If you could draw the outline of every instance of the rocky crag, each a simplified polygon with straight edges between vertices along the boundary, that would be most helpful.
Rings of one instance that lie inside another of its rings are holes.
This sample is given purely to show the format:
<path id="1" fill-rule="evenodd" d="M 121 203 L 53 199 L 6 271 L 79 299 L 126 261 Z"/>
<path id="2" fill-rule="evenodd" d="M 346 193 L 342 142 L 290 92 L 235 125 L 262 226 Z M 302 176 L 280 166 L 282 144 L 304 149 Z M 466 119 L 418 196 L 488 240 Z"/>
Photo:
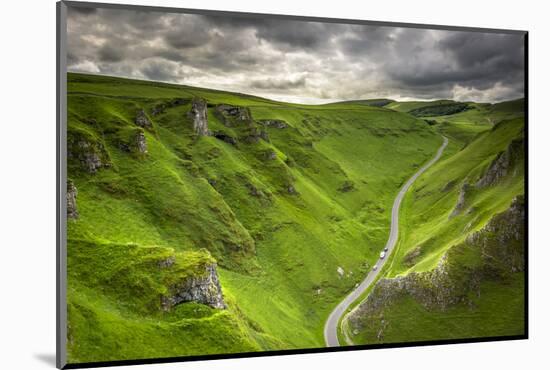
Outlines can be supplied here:
<path id="1" fill-rule="evenodd" d="M 485 187 L 497 184 L 501 179 L 514 172 L 518 163 L 523 160 L 524 146 L 524 139 L 516 139 L 510 143 L 506 150 L 498 154 L 494 160 L 491 163 L 485 172 L 475 185 L 478 187 Z"/>
<path id="2" fill-rule="evenodd" d="M 460 189 L 458 198 L 454 209 L 450 215 L 449 218 L 455 217 L 456 216 L 462 212 L 466 206 L 467 202 L 467 198 L 471 191 L 472 187 L 469 183 L 464 183 Z"/>
<path id="3" fill-rule="evenodd" d="M 102 142 L 93 137 L 82 132 L 74 131 L 76 132 L 69 132 L 67 142 L 67 156 L 70 164 L 77 164 L 80 169 L 92 174 L 96 173 L 100 168 L 110 167 L 109 157 Z"/>
<path id="4" fill-rule="evenodd" d="M 225 126 L 229 127 L 233 127 L 241 123 L 251 122 L 252 118 L 250 112 L 248 108 L 229 105 L 227 104 L 218 104 L 215 109 L 215 113 L 217 117 Z"/>
<path id="5" fill-rule="evenodd" d="M 78 213 L 76 200 L 78 193 L 77 189 L 74 184 L 71 180 L 67 180 L 67 191 L 66 195 L 67 213 L 67 218 L 70 219 L 76 219 L 79 217 L 79 213 Z"/>
<path id="6" fill-rule="evenodd" d="M 207 115 L 208 105 L 205 99 L 199 98 L 194 98 L 191 102 L 191 109 L 188 116 L 193 120 L 193 128 L 196 134 L 200 136 L 212 136 L 233 146 L 238 146 L 239 142 L 254 144 L 262 140 L 269 143 L 270 139 L 265 127 L 272 127 L 281 129 L 289 126 L 284 121 L 276 120 L 261 120 L 256 123 L 253 119 L 249 108 L 231 105 L 222 103 L 215 106 L 214 114 L 219 121 L 225 126 L 229 128 L 239 128 L 243 134 L 236 137 L 222 130 L 210 131 L 208 127 L 208 117 Z"/>
<path id="7" fill-rule="evenodd" d="M 145 135 L 143 131 L 139 131 L 136 135 L 134 141 L 137 149 L 139 153 L 145 154 L 148 152 L 146 139 Z"/>
<path id="8" fill-rule="evenodd" d="M 132 153 L 147 154 L 148 151 L 147 146 L 147 140 L 145 134 L 143 130 L 139 128 L 136 128 L 129 137 L 123 138 L 119 138 L 116 140 L 117 146 L 121 150 L 128 153 Z"/>
<path id="9" fill-rule="evenodd" d="M 178 304 L 191 301 L 207 305 L 213 308 L 222 309 L 226 308 L 220 283 L 218 277 L 215 263 L 204 266 L 206 267 L 203 275 L 193 275 L 170 287 L 170 291 L 169 295 L 161 297 L 161 305 L 164 310 L 169 310 Z M 166 263 L 161 267 L 170 267 L 171 263 Z"/>
<path id="10" fill-rule="evenodd" d="M 512 141 L 506 149 L 498 154 L 484 171 L 474 185 L 469 184 L 465 182 L 460 189 L 456 205 L 449 218 L 452 218 L 458 215 L 467 208 L 468 203 L 468 199 L 476 188 L 483 188 L 496 185 L 509 175 L 515 176 L 518 169 L 518 164 L 523 160 L 524 152 L 524 139 L 517 139 Z M 455 184 L 450 181 L 442 191 L 449 189 Z"/>
<path id="11" fill-rule="evenodd" d="M 136 115 L 135 121 L 134 121 L 136 125 L 141 127 L 143 128 L 152 129 L 153 127 L 152 123 L 148 117 L 143 109 L 139 109 Z"/>
<path id="12" fill-rule="evenodd" d="M 193 128 L 196 134 L 200 136 L 208 136 L 209 134 L 207 115 L 207 104 L 205 100 L 201 98 L 194 98 L 191 103 L 190 115 L 193 120 Z"/>

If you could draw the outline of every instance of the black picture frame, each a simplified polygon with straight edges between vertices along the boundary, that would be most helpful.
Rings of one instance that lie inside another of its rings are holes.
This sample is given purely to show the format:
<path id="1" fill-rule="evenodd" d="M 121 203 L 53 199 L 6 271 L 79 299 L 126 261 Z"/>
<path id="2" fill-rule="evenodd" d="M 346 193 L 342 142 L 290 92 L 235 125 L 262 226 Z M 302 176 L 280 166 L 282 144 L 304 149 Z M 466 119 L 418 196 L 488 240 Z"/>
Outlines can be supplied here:
<path id="1" fill-rule="evenodd" d="M 57 205 L 56 214 L 57 245 L 56 256 L 56 300 L 57 306 L 56 325 L 56 366 L 60 369 L 70 369 L 181 362 L 303 354 L 366 350 L 373 349 L 411 347 L 499 341 L 524 340 L 529 338 L 529 240 L 528 236 L 529 202 L 529 93 L 529 72 L 528 31 L 520 30 L 449 26 L 444 25 L 390 22 L 288 15 L 239 12 L 151 6 L 71 1 L 59 1 L 56 5 L 57 31 L 56 96 L 57 113 L 56 174 L 57 181 L 56 192 Z M 524 312 L 525 332 L 520 335 L 476 338 L 407 342 L 333 347 L 219 354 L 137 359 L 80 363 L 67 363 L 66 355 L 67 333 L 66 293 L 67 277 L 66 233 L 67 229 L 66 200 L 67 162 L 66 154 L 67 108 L 67 60 L 67 7 L 150 11 L 154 12 L 195 14 L 240 17 L 257 17 L 273 19 L 366 25 L 453 31 L 472 31 L 477 32 L 524 35 L 524 83 L 525 151 L 524 155 L 525 173 L 524 181 L 525 195 L 525 269 Z"/>

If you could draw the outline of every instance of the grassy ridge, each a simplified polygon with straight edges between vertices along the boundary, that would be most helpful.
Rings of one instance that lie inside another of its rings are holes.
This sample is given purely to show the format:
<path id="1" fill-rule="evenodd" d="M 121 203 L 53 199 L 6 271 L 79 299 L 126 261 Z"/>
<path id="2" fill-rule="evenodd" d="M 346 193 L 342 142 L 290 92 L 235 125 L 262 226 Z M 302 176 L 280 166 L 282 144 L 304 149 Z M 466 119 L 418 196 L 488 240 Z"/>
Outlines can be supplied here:
<path id="1" fill-rule="evenodd" d="M 346 103 L 314 106 L 281 103 L 250 96 L 196 88 L 99 76 L 68 74 L 69 135 L 77 151 L 79 141 L 89 142 L 105 165 L 91 175 L 75 158 L 69 159 L 69 177 L 77 187 L 79 219 L 68 223 L 69 269 L 69 362 L 275 349 L 323 346 L 322 329 L 326 315 L 374 262 L 388 232 L 391 203 L 399 187 L 438 147 L 441 139 L 434 128 L 413 116 L 363 104 Z M 178 261 L 190 261 L 185 270 L 192 273 L 202 259 L 215 258 L 228 309 L 220 311 L 192 303 L 180 304 L 172 313 L 159 312 L 155 298 L 165 290 L 170 278 L 147 260 L 173 253 Z M 209 129 L 238 139 L 236 146 L 212 136 L 196 137 L 188 114 L 192 97 L 207 99 Z M 247 107 L 255 121 L 252 127 L 239 126 L 227 127 L 214 114 L 215 105 L 222 103 Z M 146 137 L 148 154 L 134 151 L 131 140 L 140 132 Z M 137 127 L 134 120 L 142 109 L 150 119 L 153 127 Z M 263 127 L 258 121 L 264 119 L 278 119 L 287 123 L 287 128 Z M 269 139 L 247 142 L 251 130 L 265 131 Z M 153 115 L 155 107 L 165 104 L 164 112 Z M 343 267 L 345 276 L 339 277 L 337 268 Z"/>

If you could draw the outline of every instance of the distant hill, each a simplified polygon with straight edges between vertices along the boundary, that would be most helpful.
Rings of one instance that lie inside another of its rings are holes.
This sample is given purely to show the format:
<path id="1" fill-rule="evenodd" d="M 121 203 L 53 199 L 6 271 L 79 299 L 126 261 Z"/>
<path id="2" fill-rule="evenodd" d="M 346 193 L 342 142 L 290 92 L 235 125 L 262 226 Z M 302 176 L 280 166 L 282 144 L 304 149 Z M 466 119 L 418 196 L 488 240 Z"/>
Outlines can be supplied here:
<path id="1" fill-rule="evenodd" d="M 512 113 L 523 112 L 525 108 L 525 100 L 526 99 L 523 98 L 519 99 L 493 104 L 490 106 L 490 110 L 495 113 L 497 112 L 506 113 Z"/>
<path id="2" fill-rule="evenodd" d="M 380 98 L 381 99 L 376 99 L 356 100 L 352 100 L 344 101 L 336 103 L 329 103 L 332 104 L 337 104 L 348 103 L 352 104 L 365 105 L 377 107 L 382 107 L 386 106 L 391 103 L 395 102 L 396 101 L 390 99 Z"/>
<path id="3" fill-rule="evenodd" d="M 410 112 L 416 109 L 424 108 L 429 107 L 443 106 L 456 103 L 455 101 L 451 100 L 436 100 L 432 101 L 410 101 L 402 102 L 396 101 L 389 104 L 385 107 L 387 108 L 401 112 Z"/>

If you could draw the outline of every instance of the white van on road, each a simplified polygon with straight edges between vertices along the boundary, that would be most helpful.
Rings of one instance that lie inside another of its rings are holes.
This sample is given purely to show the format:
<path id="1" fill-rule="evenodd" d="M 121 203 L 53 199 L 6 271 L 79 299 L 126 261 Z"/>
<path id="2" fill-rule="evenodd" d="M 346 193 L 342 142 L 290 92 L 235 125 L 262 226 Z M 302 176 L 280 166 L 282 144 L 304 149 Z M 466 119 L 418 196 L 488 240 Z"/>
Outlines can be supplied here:
<path id="1" fill-rule="evenodd" d="M 387 252 L 383 251 L 380 253 L 380 259 L 383 259 L 385 257 L 386 253 Z"/>

